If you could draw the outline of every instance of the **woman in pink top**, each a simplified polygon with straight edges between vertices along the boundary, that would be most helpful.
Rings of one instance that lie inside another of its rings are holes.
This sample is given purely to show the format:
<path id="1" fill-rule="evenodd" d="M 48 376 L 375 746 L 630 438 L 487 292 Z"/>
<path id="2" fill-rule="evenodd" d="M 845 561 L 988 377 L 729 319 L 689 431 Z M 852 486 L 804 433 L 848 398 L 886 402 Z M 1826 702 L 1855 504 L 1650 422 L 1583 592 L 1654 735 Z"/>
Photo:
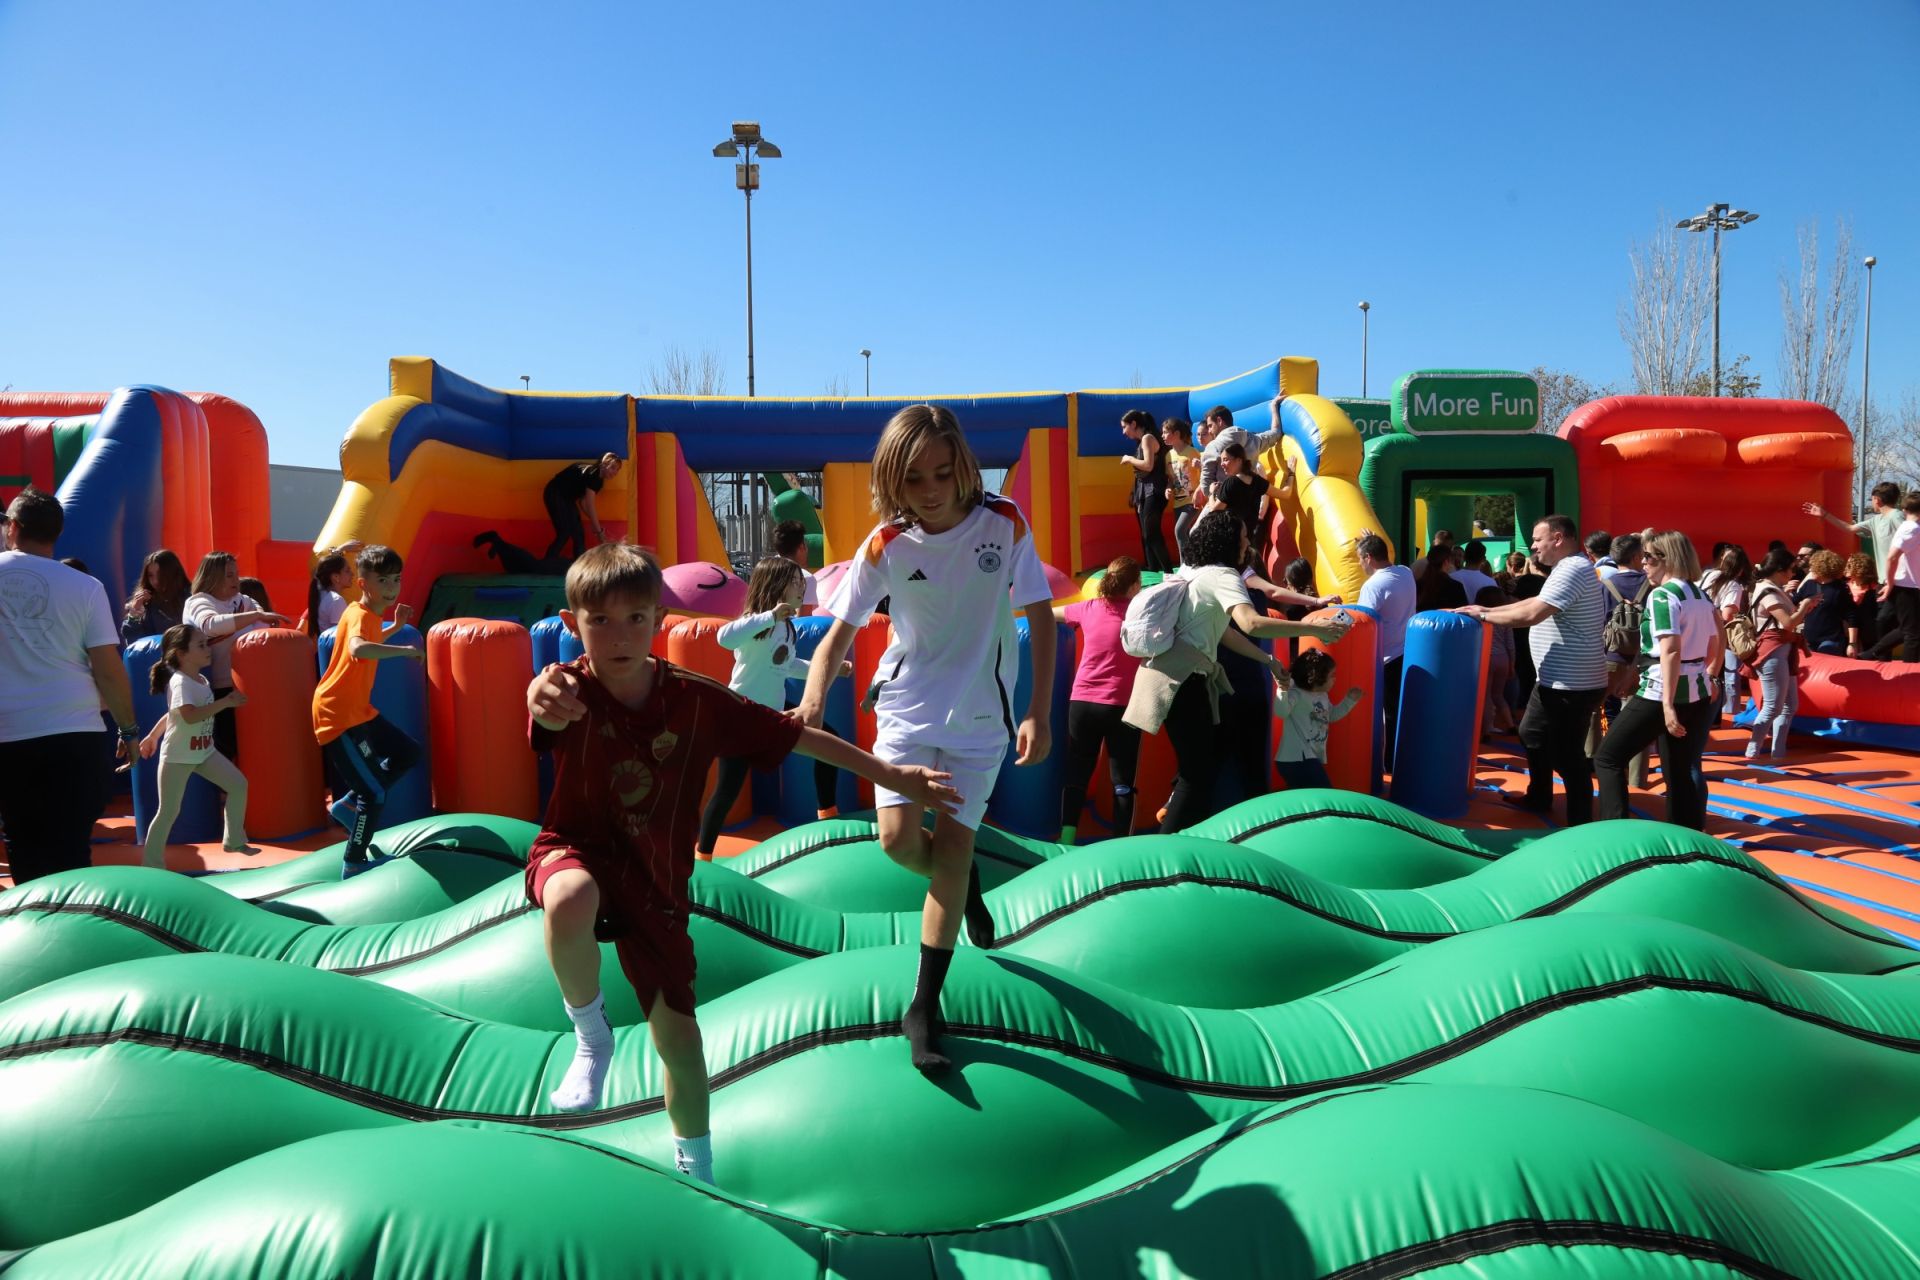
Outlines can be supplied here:
<path id="1" fill-rule="evenodd" d="M 1062 843 L 1072 846 L 1091 775 L 1102 745 L 1106 746 L 1113 789 L 1114 833 L 1121 836 L 1131 832 L 1134 806 L 1134 782 L 1141 732 L 1122 721 L 1140 660 L 1123 651 L 1120 635 L 1128 604 L 1140 587 L 1141 565 L 1131 557 L 1121 555 L 1108 564 L 1096 598 L 1053 609 L 1056 620 L 1079 628 L 1079 653 L 1068 712 L 1066 774 L 1062 798 Z"/>

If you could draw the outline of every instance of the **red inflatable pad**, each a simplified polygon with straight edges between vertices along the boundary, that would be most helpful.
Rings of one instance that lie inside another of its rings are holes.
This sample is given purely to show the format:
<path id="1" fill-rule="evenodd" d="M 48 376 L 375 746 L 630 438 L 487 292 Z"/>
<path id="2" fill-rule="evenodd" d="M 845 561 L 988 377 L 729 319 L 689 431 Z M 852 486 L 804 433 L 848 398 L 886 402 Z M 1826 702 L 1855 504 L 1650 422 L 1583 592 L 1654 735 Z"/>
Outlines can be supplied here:
<path id="1" fill-rule="evenodd" d="M 1656 462 L 1678 467 L 1717 466 L 1726 459 L 1727 439 L 1717 431 L 1683 428 L 1669 428 L 1625 432 L 1608 438 L 1601 445 L 1602 453 L 1622 462 Z"/>

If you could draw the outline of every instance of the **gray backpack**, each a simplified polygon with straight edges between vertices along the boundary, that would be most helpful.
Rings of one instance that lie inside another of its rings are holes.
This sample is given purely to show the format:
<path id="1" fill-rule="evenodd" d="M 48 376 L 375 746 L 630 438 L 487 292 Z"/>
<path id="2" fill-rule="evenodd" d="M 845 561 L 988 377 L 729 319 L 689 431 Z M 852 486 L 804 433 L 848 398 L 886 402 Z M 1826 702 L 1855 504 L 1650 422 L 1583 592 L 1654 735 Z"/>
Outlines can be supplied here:
<path id="1" fill-rule="evenodd" d="M 1634 662 L 1640 657 L 1645 603 L 1652 586 L 1651 581 L 1645 581 L 1631 600 L 1622 595 L 1609 577 L 1602 575 L 1599 581 L 1614 601 L 1603 631 L 1603 649 L 1609 655 L 1628 663 Z"/>

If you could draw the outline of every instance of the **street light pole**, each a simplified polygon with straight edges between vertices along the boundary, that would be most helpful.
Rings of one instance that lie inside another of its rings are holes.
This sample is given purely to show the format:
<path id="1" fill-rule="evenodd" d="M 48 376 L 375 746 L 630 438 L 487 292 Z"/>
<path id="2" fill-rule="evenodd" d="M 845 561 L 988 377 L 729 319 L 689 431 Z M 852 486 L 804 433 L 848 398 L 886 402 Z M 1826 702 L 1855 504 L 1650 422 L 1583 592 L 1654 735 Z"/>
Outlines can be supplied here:
<path id="1" fill-rule="evenodd" d="M 1867 446 L 1869 429 L 1870 409 L 1869 391 L 1870 379 L 1872 279 L 1876 258 L 1870 255 L 1863 259 L 1867 277 L 1865 312 L 1865 336 L 1863 354 L 1862 398 L 1858 444 L 1859 458 L 1859 494 L 1855 511 L 1855 520 L 1863 518 L 1867 506 L 1868 466 Z"/>
<path id="2" fill-rule="evenodd" d="M 530 375 L 520 375 L 520 378 L 523 382 L 523 390 L 530 390 Z"/>
<path id="3" fill-rule="evenodd" d="M 1712 357 L 1713 365 L 1713 397 L 1721 396 L 1720 323 L 1721 267 L 1720 232 L 1736 230 L 1757 219 L 1758 215 L 1744 210 L 1732 209 L 1726 202 L 1711 204 L 1705 213 L 1676 223 L 1676 228 L 1693 232 L 1709 230 L 1713 232 L 1712 267 L 1713 319 Z"/>
<path id="4" fill-rule="evenodd" d="M 714 157 L 735 159 L 736 187 L 743 192 L 745 200 L 747 327 L 747 362 L 748 396 L 753 398 L 756 394 L 753 304 L 751 234 L 751 197 L 759 185 L 759 167 L 755 160 L 781 158 L 782 153 L 778 147 L 763 138 L 757 121 L 735 121 L 730 138 L 712 148 Z"/>
<path id="5" fill-rule="evenodd" d="M 870 397 L 871 393 L 870 362 L 871 350 L 863 348 L 859 353 L 865 362 L 865 396 Z"/>
<path id="6" fill-rule="evenodd" d="M 1357 304 L 1363 315 L 1363 376 L 1362 399 L 1367 398 L 1370 306 L 1368 301 L 1362 300 Z"/>

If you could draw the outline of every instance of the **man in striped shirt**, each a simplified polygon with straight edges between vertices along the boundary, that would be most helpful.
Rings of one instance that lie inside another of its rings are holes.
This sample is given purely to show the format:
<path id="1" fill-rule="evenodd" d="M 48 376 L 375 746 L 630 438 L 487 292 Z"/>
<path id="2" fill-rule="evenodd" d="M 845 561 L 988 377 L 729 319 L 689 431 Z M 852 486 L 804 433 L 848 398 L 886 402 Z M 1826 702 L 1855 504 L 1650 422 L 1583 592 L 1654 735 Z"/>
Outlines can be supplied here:
<path id="1" fill-rule="evenodd" d="M 1495 608 L 1469 606 L 1464 612 L 1495 625 L 1530 627 L 1529 642 L 1538 675 L 1519 729 L 1529 766 L 1529 784 L 1523 796 L 1508 802 L 1543 815 L 1551 809 L 1553 773 L 1559 773 L 1566 786 L 1566 825 L 1579 825 L 1592 820 L 1592 761 L 1586 750 L 1587 728 L 1605 692 L 1609 674 L 1602 642 L 1608 606 L 1593 563 L 1584 555 L 1575 522 L 1563 514 L 1545 516 L 1533 529 L 1531 546 L 1536 560 L 1550 572 L 1538 597 Z"/>

